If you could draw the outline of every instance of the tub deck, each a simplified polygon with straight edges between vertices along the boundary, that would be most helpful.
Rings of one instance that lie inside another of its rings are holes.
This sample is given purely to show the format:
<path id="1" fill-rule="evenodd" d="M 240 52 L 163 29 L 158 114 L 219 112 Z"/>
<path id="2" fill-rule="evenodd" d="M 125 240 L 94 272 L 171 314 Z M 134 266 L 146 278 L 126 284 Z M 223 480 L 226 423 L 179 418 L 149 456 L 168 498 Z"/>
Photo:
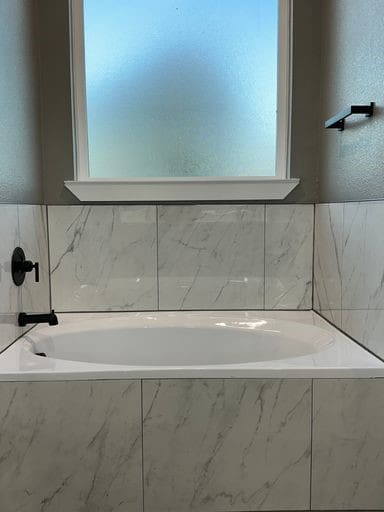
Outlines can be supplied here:
<path id="1" fill-rule="evenodd" d="M 384 363 L 335 328 L 313 311 L 231 311 L 195 312 L 110 313 L 74 314 L 60 314 L 58 328 L 35 327 L 0 355 L 0 381 L 96 380 L 126 379 L 217 378 L 371 378 L 384 377 Z M 44 337 L 47 329 L 76 330 L 96 319 L 112 326 L 116 319 L 123 321 L 133 319 L 148 318 L 159 317 L 164 325 L 168 318 L 188 319 L 198 323 L 208 317 L 215 318 L 235 317 L 240 321 L 253 321 L 274 320 L 284 322 L 296 322 L 309 328 L 314 326 L 330 333 L 333 339 L 332 343 L 317 352 L 301 356 L 253 362 L 226 364 L 184 365 L 133 365 L 105 364 L 37 356 L 31 349 L 34 340 Z"/>

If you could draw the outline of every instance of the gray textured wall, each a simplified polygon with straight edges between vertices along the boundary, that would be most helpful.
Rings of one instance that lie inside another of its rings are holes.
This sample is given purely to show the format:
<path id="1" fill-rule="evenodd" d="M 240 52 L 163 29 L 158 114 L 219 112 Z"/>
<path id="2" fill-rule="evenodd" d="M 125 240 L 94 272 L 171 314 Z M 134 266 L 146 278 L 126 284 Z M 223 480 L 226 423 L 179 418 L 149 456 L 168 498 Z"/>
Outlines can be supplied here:
<path id="1" fill-rule="evenodd" d="M 43 154 L 44 164 L 44 199 L 47 204 L 60 204 L 77 203 L 76 199 L 64 188 L 63 181 L 73 177 L 70 91 L 68 1 L 64 0 L 38 0 L 40 24 L 40 50 L 42 85 Z M 319 14 L 319 0 L 294 0 L 294 38 L 293 45 L 294 61 L 292 135 L 291 173 L 293 177 L 301 177 L 301 185 L 288 197 L 288 202 L 312 202 L 316 199 L 317 189 L 319 101 L 319 83 L 320 41 L 318 24 Z"/>
<path id="2" fill-rule="evenodd" d="M 333 202 L 349 200 L 375 199 L 384 197 L 384 7 L 384 0 L 322 0 L 322 69 L 323 73 L 322 86 L 322 121 L 349 105 L 375 101 L 377 104 L 376 115 L 370 120 L 358 117 L 348 120 L 345 131 L 320 130 L 320 149 L 321 163 L 319 176 L 320 186 L 320 200 L 324 202 Z"/>
<path id="3" fill-rule="evenodd" d="M 301 185 L 288 197 L 287 202 L 336 201 L 384 198 L 383 164 L 384 150 L 383 138 L 384 72 L 384 31 L 381 26 L 384 15 L 384 0 L 294 0 L 292 149 L 291 154 L 291 175 L 301 178 Z M 0 35 L 0 58 L 2 66 L 0 77 L 0 202 L 41 202 L 42 198 L 49 204 L 77 203 L 76 199 L 64 188 L 63 181 L 73 177 L 72 128 L 70 98 L 68 0 L 0 0 L 0 17 L 2 24 Z M 370 120 L 358 119 L 348 121 L 347 129 L 343 133 L 323 129 L 322 124 L 326 118 L 349 104 L 370 101 L 377 102 L 376 115 Z M 40 86 L 38 71 L 38 52 L 40 57 Z M 39 114 L 39 86 L 41 101 Z"/>
<path id="4" fill-rule="evenodd" d="M 73 179 L 73 160 L 70 69 L 69 24 L 69 0 L 37 0 L 40 31 L 40 60 L 41 82 L 41 110 L 42 124 L 43 180 L 44 202 L 51 204 L 62 204 L 78 202 L 74 197 L 64 186 L 64 180 Z"/>
<path id="5" fill-rule="evenodd" d="M 286 202 L 315 202 L 318 196 L 319 140 L 320 106 L 320 84 L 321 72 L 320 67 L 321 53 L 319 20 L 321 12 L 321 0 L 293 0 L 293 36 L 292 101 L 291 150 L 291 177 L 300 177 L 301 183 L 288 197 Z"/>
<path id="6" fill-rule="evenodd" d="M 0 61 L 1 65 L 0 78 L 0 203 L 38 203 L 42 201 L 41 172 L 41 152 L 39 106 L 39 88 L 38 57 L 36 41 L 37 29 L 34 0 L 0 0 Z"/>

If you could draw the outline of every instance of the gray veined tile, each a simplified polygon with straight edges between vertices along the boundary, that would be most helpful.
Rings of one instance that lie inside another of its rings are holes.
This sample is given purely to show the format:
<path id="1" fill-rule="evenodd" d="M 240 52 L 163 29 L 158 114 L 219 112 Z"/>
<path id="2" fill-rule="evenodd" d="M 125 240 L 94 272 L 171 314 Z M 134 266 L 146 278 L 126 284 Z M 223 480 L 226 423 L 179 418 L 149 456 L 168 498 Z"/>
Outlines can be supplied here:
<path id="1" fill-rule="evenodd" d="M 348 203 L 344 205 L 343 264 L 343 277 L 342 281 L 343 309 L 384 309 L 384 272 L 383 268 L 384 254 L 384 233 L 383 229 L 384 221 L 384 202 L 368 202 L 364 203 Z"/>
<path id="2" fill-rule="evenodd" d="M 18 207 L 15 205 L 0 205 L 0 234 L 1 238 L 0 251 L 0 351 L 7 347 L 11 343 L 21 334 L 21 330 L 17 324 L 17 314 L 21 309 L 21 288 L 14 285 L 11 272 L 11 259 L 14 248 L 18 246 L 20 241 L 18 217 Z"/>
<path id="3" fill-rule="evenodd" d="M 20 245 L 23 249 L 28 260 L 35 262 L 39 262 L 39 268 L 40 280 L 36 284 L 34 272 L 26 275 L 26 278 L 21 288 L 22 294 L 22 306 L 24 311 L 31 312 L 44 312 L 48 311 L 50 306 L 49 299 L 49 270 L 46 207 L 39 205 L 18 205 L 20 233 Z"/>
<path id="4" fill-rule="evenodd" d="M 318 311 L 326 318 L 339 327 L 341 327 L 341 306 L 342 308 L 341 293 L 342 260 L 343 234 L 343 204 L 322 204 L 316 205 L 315 226 L 314 269 L 314 309 Z"/>
<path id="5" fill-rule="evenodd" d="M 264 205 L 204 205 L 182 206 L 159 206 L 159 297 L 160 309 L 232 309 L 263 308 L 264 280 Z"/>
<path id="6" fill-rule="evenodd" d="M 17 321 L 17 312 L 9 313 L 8 314 L 0 313 L 0 352 L 4 350 L 11 344 L 23 333 L 22 328 L 19 327 Z"/>
<path id="7" fill-rule="evenodd" d="M 384 503 L 384 379 L 337 379 L 314 380 L 314 402 L 312 480 L 312 510 L 383 510 Z"/>
<path id="8" fill-rule="evenodd" d="M 143 401 L 144 491 L 146 512 L 201 512 L 267 510 L 309 510 L 310 444 L 310 394 L 311 384 L 309 380 L 215 380 L 175 380 L 143 381 Z"/>
<path id="9" fill-rule="evenodd" d="M 265 292 L 265 309 L 312 309 L 312 266 L 313 244 L 313 219 L 314 209 L 313 205 L 266 205 L 266 252 L 265 259 L 266 269 Z"/>
<path id="10" fill-rule="evenodd" d="M 343 297 L 342 326 L 343 330 L 380 356 L 384 355 L 383 329 L 384 305 L 384 235 L 382 227 L 384 223 L 384 202 L 367 202 L 363 203 L 349 203 L 344 205 L 344 216 L 342 290 Z"/>
<path id="11" fill-rule="evenodd" d="M 110 381 L 82 382 L 1 383 L 0 391 L 0 510 L 10 512 L 142 512 L 140 394 L 140 381 Z"/>
<path id="12" fill-rule="evenodd" d="M 49 217 L 52 296 L 53 306 L 60 311 L 135 310 L 157 309 L 156 256 L 156 208 L 151 206 L 63 206 L 61 207 L 49 207 Z"/>
<path id="13" fill-rule="evenodd" d="M 359 310 L 353 309 L 347 310 L 343 309 L 342 314 L 342 321 L 345 332 L 380 357 L 384 359 L 384 309 L 367 309 Z"/>

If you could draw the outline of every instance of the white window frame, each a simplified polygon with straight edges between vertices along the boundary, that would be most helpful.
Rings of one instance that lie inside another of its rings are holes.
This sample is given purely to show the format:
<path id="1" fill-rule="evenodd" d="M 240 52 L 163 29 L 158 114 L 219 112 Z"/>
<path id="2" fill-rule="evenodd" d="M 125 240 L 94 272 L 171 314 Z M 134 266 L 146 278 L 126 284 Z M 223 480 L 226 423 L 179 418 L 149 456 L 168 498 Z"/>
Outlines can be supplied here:
<path id="1" fill-rule="evenodd" d="M 292 0 L 279 0 L 278 55 L 278 76 L 276 147 L 276 175 L 271 177 L 175 177 L 112 179 L 97 179 L 89 177 L 87 120 L 86 113 L 86 103 L 83 0 L 69 0 L 70 10 L 72 110 L 74 159 L 74 180 L 65 181 L 65 185 L 80 201 L 101 201 L 105 202 L 122 201 L 152 201 L 247 200 L 284 199 L 299 183 L 299 178 L 290 178 L 290 167 L 291 73 L 292 54 L 291 50 L 292 28 Z"/>

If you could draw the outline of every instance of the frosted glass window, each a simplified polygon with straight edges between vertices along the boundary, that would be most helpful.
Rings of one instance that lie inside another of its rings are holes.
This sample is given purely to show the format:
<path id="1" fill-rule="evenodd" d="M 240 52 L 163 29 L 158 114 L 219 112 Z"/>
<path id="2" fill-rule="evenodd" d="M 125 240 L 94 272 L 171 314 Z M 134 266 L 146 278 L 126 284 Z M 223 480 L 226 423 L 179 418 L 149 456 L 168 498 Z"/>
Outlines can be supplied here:
<path id="1" fill-rule="evenodd" d="M 278 18 L 278 0 L 112 0 L 84 0 L 84 23 L 86 94 L 90 178 L 101 178 L 225 176 L 275 176 Z"/>

